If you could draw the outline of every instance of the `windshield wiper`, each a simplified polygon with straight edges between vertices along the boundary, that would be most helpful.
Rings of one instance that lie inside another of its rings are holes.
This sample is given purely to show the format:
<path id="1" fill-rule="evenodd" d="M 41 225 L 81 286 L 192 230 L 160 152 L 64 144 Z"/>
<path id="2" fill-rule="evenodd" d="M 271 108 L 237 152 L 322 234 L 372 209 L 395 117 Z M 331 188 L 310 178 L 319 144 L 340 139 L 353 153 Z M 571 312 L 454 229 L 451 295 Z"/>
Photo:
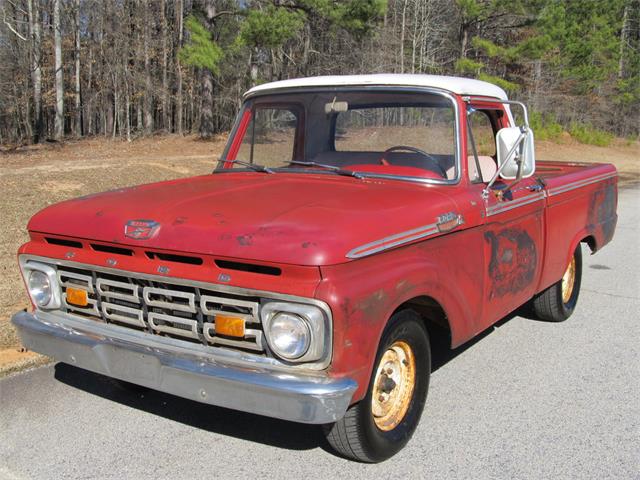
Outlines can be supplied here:
<path id="1" fill-rule="evenodd" d="M 256 171 L 271 174 L 275 173 L 273 170 L 265 166 L 237 160 L 232 160 L 218 159 L 216 163 L 227 163 L 236 164 L 240 165 L 245 166 Z"/>
<path id="2" fill-rule="evenodd" d="M 307 162 L 294 160 L 289 162 L 290 164 L 318 167 L 327 169 L 336 173 L 336 174 L 353 177 L 360 179 L 364 178 L 364 176 L 357 172 L 349 170 L 342 169 L 338 167 L 331 165 L 323 164 L 315 162 Z"/>

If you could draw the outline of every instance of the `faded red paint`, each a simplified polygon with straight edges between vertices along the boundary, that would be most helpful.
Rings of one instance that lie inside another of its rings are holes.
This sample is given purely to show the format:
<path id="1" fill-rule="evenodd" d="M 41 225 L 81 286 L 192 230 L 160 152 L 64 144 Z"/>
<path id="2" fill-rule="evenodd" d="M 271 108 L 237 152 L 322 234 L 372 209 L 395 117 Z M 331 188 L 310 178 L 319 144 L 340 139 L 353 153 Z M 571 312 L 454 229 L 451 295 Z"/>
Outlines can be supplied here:
<path id="1" fill-rule="evenodd" d="M 442 307 L 451 330 L 452 346 L 460 345 L 561 278 L 576 244 L 590 236 L 598 249 L 611 240 L 616 225 L 617 179 L 613 177 L 582 186 L 587 181 L 616 173 L 612 165 L 539 162 L 536 177 L 524 180 L 514 190 L 512 200 L 502 200 L 492 195 L 485 201 L 482 197 L 483 184 L 472 184 L 467 178 L 465 161 L 459 185 L 428 185 L 395 180 L 355 178 L 317 174 L 230 172 L 122 189 L 53 205 L 34 216 L 29 224 L 31 239 L 19 252 L 61 259 L 72 251 L 74 261 L 106 267 L 108 258 L 117 261 L 116 269 L 157 275 L 159 266 L 170 266 L 167 276 L 216 283 L 225 270 L 215 265 L 215 260 L 247 261 L 283 269 L 281 276 L 232 271 L 230 285 L 315 298 L 325 301 L 332 310 L 334 326 L 333 353 L 329 374 L 354 378 L 360 386 L 352 401 L 360 401 L 366 390 L 379 340 L 390 315 L 404 303 L 417 297 L 430 297 Z M 352 249 L 437 222 L 439 216 L 452 211 L 464 217 L 464 223 L 448 232 L 355 260 L 345 257 Z M 131 219 L 152 219 L 162 224 L 154 238 L 137 241 L 124 237 L 124 224 Z M 149 250 L 194 255 L 203 259 L 202 265 L 174 264 L 146 257 Z M 90 242 L 130 247 L 131 257 L 93 251 Z M 245 113 L 230 144 L 228 158 L 234 158 L 250 117 Z M 57 236 L 81 241 L 83 249 L 46 244 L 44 236 Z M 501 209 L 531 196 L 539 186 L 538 178 L 546 184 L 539 200 L 511 209 Z M 476 106 L 503 110 L 501 104 L 487 103 Z M 466 123 L 461 121 L 458 130 L 466 140 Z M 506 114 L 498 119 L 498 126 L 507 126 Z M 462 159 L 470 152 L 463 141 Z M 580 185 L 572 190 L 558 191 L 568 185 Z M 467 106 L 458 98 L 462 112 Z"/>

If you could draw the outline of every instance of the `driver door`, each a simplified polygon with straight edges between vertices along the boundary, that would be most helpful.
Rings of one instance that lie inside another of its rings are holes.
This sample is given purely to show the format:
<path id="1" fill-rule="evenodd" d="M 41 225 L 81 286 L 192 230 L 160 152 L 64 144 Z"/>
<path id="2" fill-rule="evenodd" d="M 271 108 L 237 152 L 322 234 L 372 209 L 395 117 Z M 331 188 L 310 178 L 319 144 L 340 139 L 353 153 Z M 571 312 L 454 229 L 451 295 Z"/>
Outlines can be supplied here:
<path id="1" fill-rule="evenodd" d="M 507 180 L 497 180 L 487 196 L 482 194 L 497 170 L 495 139 L 496 132 L 508 123 L 502 108 L 490 109 L 477 108 L 469 115 L 467 143 L 468 159 L 468 171 L 476 201 L 483 219 L 482 233 L 484 261 L 484 297 L 481 329 L 488 327 L 526 302 L 534 295 L 540 275 L 544 248 L 543 226 L 545 209 L 545 194 L 540 183 L 534 178 L 523 179 L 508 191 L 502 190 L 513 181 Z"/>

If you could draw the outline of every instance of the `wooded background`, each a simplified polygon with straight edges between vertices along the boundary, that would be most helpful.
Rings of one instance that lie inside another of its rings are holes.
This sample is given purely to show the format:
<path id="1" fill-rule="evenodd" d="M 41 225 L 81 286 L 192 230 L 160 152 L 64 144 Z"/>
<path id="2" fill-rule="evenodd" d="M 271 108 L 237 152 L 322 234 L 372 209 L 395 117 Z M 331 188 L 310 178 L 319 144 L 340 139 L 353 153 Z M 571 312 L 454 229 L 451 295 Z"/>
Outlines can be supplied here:
<path id="1" fill-rule="evenodd" d="M 451 74 L 489 80 L 505 88 L 511 96 L 529 103 L 536 125 L 571 130 L 598 130 L 637 139 L 640 123 L 640 0 L 162 0 L 0 0 L 0 144 L 20 144 L 94 135 L 129 138 L 161 132 L 199 132 L 204 138 L 229 129 L 239 107 L 242 93 L 256 83 L 302 76 L 385 72 Z"/>

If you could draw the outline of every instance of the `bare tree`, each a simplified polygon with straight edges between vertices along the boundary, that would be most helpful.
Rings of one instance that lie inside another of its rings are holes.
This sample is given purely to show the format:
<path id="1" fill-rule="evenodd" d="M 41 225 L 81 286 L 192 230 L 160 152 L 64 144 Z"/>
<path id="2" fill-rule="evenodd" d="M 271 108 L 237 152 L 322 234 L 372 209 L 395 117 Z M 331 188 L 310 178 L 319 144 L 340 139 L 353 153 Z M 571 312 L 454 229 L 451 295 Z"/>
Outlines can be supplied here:
<path id="1" fill-rule="evenodd" d="M 42 110 L 42 93 L 41 48 L 40 10 L 38 1 L 28 0 L 27 2 L 29 25 L 29 30 L 31 42 L 31 78 L 33 93 L 34 142 L 37 143 L 41 140 L 44 134 L 44 130 Z"/>
<path id="2" fill-rule="evenodd" d="M 149 0 L 143 0 L 144 17 L 143 38 L 144 60 L 144 74 L 145 82 L 144 105 L 144 126 L 145 134 L 149 134 L 153 131 L 154 121 L 153 123 L 152 100 L 152 80 L 151 63 L 150 48 L 151 22 L 151 18 L 149 12 Z"/>
<path id="3" fill-rule="evenodd" d="M 208 68 L 201 68 L 199 74 L 201 77 L 201 85 L 200 83 L 202 105 L 200 115 L 200 120 L 199 133 L 202 138 L 210 138 L 214 133 L 213 111 L 214 105 L 214 82 L 213 73 Z M 216 16 L 216 9 L 214 0 L 201 0 L 206 24 L 209 29 L 213 29 L 213 22 Z"/>
<path id="4" fill-rule="evenodd" d="M 175 125 L 176 125 L 175 131 L 182 136 L 183 132 L 183 85 L 182 70 L 180 62 L 177 58 L 175 61 L 176 73 L 176 105 L 175 109 L 176 113 Z M 183 41 L 183 19 L 184 15 L 183 8 L 183 0 L 177 0 L 176 3 L 175 17 L 177 36 L 176 51 L 181 48 Z"/>
<path id="5" fill-rule="evenodd" d="M 81 51 L 80 20 L 80 0 L 75 0 L 75 47 L 74 51 L 75 69 L 75 133 L 77 137 L 81 137 L 83 134 L 81 97 L 81 84 L 80 55 Z"/>
<path id="6" fill-rule="evenodd" d="M 55 53 L 55 94 L 56 98 L 55 109 L 55 119 L 54 136 L 56 140 L 61 140 L 64 135 L 64 93 L 63 76 L 62 53 L 62 41 L 61 22 L 60 9 L 61 0 L 54 0 L 53 7 L 53 22 Z"/>

